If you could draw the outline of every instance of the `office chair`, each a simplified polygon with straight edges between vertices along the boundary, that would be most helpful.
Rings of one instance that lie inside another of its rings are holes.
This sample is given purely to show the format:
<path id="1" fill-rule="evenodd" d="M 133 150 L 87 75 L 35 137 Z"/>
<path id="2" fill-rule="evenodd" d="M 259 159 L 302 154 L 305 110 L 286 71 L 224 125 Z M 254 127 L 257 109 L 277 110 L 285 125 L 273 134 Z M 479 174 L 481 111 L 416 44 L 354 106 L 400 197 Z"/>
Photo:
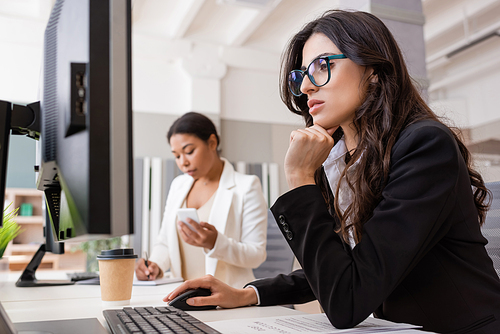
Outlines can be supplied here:
<path id="1" fill-rule="evenodd" d="M 492 197 L 491 206 L 487 213 L 485 223 L 482 228 L 482 232 L 488 241 L 488 244 L 486 245 L 486 249 L 492 260 L 496 271 L 500 278 L 500 182 L 491 182 L 485 184 L 487 188 L 491 191 Z"/>
<path id="2" fill-rule="evenodd" d="M 253 269 L 253 272 L 256 278 L 260 278 L 273 277 L 281 273 L 286 274 L 290 273 L 293 267 L 294 255 L 279 229 L 277 224 L 271 211 L 269 209 L 268 212 L 267 245 L 266 248 L 267 256 L 265 261 L 257 268 Z"/>

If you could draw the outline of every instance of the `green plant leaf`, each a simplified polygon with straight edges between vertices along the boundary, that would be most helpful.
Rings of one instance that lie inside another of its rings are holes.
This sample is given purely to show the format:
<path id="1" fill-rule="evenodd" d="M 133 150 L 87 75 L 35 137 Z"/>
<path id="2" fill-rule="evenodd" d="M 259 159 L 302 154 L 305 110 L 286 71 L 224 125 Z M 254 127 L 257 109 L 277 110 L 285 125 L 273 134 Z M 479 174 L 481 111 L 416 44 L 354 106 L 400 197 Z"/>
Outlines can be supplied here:
<path id="1" fill-rule="evenodd" d="M 17 215 L 19 208 L 17 208 L 11 211 L 8 210 L 11 204 L 9 204 L 3 211 L 3 227 L 0 228 L 0 258 L 3 257 L 6 248 L 10 241 L 23 232 L 20 226 L 15 222 L 15 218 Z"/>

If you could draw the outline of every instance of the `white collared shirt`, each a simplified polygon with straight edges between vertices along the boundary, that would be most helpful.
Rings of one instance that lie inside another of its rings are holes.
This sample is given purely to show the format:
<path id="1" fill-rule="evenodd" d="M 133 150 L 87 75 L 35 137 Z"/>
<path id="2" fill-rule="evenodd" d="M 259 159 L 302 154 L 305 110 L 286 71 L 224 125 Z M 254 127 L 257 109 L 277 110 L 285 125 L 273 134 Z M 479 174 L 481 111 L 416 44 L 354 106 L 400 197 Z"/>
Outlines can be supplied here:
<path id="1" fill-rule="evenodd" d="M 343 214 L 347 208 L 353 201 L 353 193 L 347 184 L 345 177 L 341 179 L 342 172 L 346 169 L 345 156 L 348 151 L 345 142 L 344 137 L 342 137 L 332 149 L 329 154 L 329 155 L 323 164 L 324 170 L 330 186 L 331 191 L 335 196 L 335 192 L 340 181 L 338 200 L 338 206 Z M 348 173 L 352 173 L 355 167 L 359 162 L 359 158 L 353 165 L 348 168 Z M 352 233 L 349 242 L 352 248 L 356 246 Z"/>

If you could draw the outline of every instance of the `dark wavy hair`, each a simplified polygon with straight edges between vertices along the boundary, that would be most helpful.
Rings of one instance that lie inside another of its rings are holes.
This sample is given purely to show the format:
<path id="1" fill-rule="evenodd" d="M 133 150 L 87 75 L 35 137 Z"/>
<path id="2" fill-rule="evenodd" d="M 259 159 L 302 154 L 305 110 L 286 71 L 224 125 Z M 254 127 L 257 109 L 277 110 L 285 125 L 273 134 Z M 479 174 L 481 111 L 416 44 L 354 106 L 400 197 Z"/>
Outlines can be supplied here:
<path id="1" fill-rule="evenodd" d="M 176 134 L 188 134 L 193 135 L 197 137 L 205 142 L 207 142 L 211 135 L 214 134 L 217 140 L 217 147 L 219 146 L 220 140 L 216 128 L 214 124 L 209 118 L 204 115 L 200 113 L 194 112 L 189 112 L 176 119 L 169 129 L 167 135 L 167 139 L 169 143 L 172 136 Z"/>
<path id="2" fill-rule="evenodd" d="M 346 169 L 359 159 L 359 164 L 352 175 L 343 174 L 354 194 L 353 201 L 342 215 L 336 199 L 332 192 L 338 193 L 338 188 L 331 191 L 322 167 L 315 172 L 316 183 L 320 186 L 331 215 L 335 211 L 340 219 L 339 230 L 347 242 L 351 231 L 356 243 L 361 239 L 362 227 L 371 217 L 374 209 L 381 199 L 381 193 L 389 174 L 391 153 L 392 148 L 400 132 L 409 125 L 422 119 L 432 119 L 442 123 L 422 99 L 409 74 L 401 52 L 394 38 L 382 21 L 370 13 L 338 10 L 330 10 L 317 19 L 309 23 L 291 39 L 283 55 L 280 82 L 282 100 L 291 111 L 303 116 L 307 127 L 313 125 L 313 120 L 309 112 L 306 94 L 296 98 L 288 89 L 288 73 L 292 70 L 301 68 L 303 46 L 312 34 L 321 33 L 327 36 L 345 56 L 358 65 L 371 67 L 374 72 L 364 77 L 367 87 L 365 100 L 355 112 L 353 124 L 358 134 L 358 147 L 363 149 L 356 150 L 347 165 Z M 461 139 L 460 130 L 450 127 L 467 166 L 474 194 L 474 199 L 478 212 L 480 226 L 484 223 L 485 215 L 489 205 L 487 201 L 488 193 L 481 176 L 472 166 L 470 154 Z M 376 75 L 378 80 L 369 80 Z"/>

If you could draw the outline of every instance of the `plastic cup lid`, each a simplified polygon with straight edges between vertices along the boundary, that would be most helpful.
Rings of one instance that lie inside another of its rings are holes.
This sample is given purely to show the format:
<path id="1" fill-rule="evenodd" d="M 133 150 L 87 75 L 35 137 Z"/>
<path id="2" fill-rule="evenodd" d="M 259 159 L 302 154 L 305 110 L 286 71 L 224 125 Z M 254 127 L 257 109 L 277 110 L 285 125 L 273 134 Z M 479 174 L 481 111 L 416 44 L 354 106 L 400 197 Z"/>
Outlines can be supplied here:
<path id="1" fill-rule="evenodd" d="M 134 253 L 134 252 L 133 248 L 119 248 L 121 249 L 102 250 L 100 255 L 97 255 L 97 259 L 100 260 L 106 260 L 125 259 L 130 259 L 139 257 Z"/>

